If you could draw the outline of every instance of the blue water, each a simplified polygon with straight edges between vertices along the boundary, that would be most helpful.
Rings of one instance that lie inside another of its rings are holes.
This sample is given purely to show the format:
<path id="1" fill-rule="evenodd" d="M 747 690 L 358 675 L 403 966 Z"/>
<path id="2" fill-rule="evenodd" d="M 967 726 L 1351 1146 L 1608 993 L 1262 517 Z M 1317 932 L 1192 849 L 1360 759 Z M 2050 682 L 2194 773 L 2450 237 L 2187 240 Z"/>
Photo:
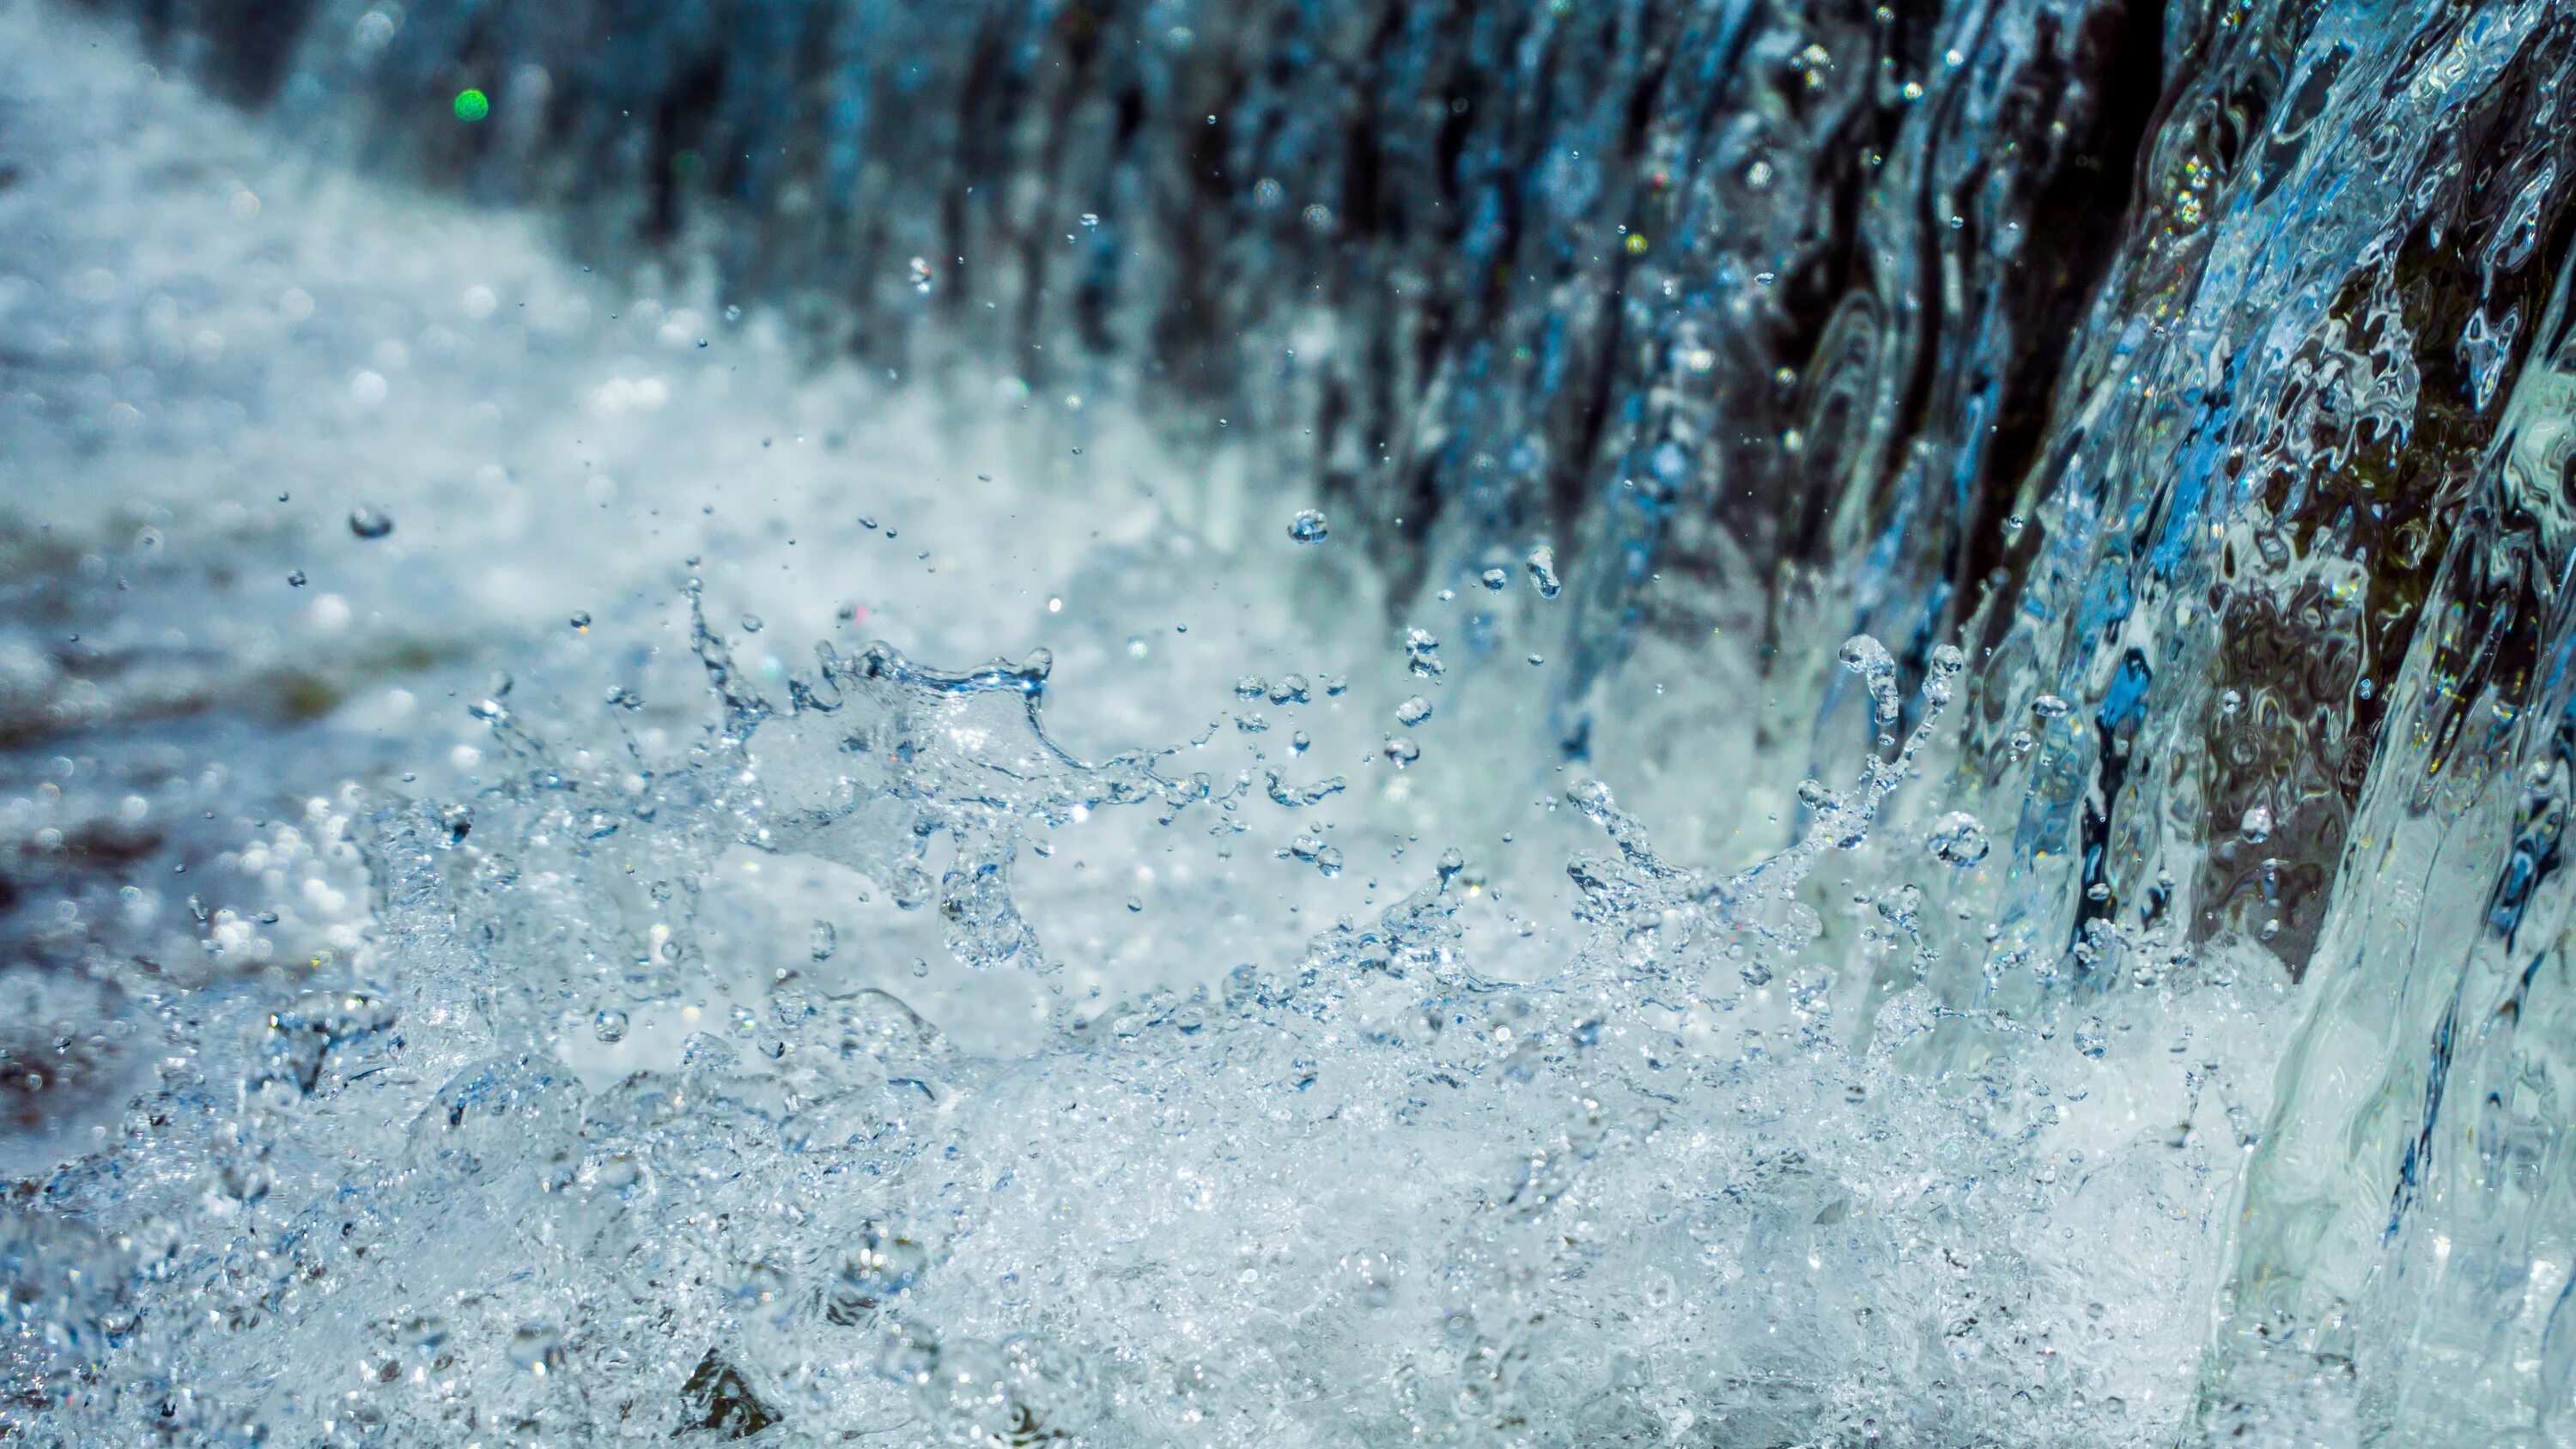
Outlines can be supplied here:
<path id="1" fill-rule="evenodd" d="M 0 3 L 0 1102 L 2 1424 L 31 1443 L 568 1444 L 683 1438 L 789 1444 L 2553 1445 L 2573 1441 L 2563 1087 L 2567 677 L 2566 12 L 2543 5 L 1777 6 L 573 4 L 59 7 Z"/>

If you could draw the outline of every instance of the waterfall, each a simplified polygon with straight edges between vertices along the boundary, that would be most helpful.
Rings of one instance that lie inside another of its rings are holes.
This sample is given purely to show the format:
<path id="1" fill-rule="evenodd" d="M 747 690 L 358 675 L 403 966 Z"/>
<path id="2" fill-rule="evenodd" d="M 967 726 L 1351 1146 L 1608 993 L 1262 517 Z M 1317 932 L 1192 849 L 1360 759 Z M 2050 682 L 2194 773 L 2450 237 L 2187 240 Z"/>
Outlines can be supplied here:
<path id="1" fill-rule="evenodd" d="M 638 693 L 559 641 L 491 646 L 557 695 L 480 694 L 468 773 L 328 804 L 340 953 L 304 972 L 165 988 L 104 966 L 43 977 L 25 1014 L 184 1020 L 190 1071 L 121 1079 L 162 1123 L 43 1160 L 0 1230 L 28 1433 L 101 1444 L 164 1422 L 186 1442 L 591 1442 L 587 1434 L 987 1444 L 2576 1444 L 2576 1207 L 2563 831 L 2576 774 L 2569 304 L 2576 12 L 2540 3 L 1990 0 L 1908 5 L 1433 0 L 103 1 L 81 11 L 17 0 L 9 32 L 103 85 L 145 56 L 204 92 L 133 103 L 159 133 L 236 126 L 293 179 L 526 226 L 519 292 L 628 334 L 528 322 L 520 385 L 643 353 L 664 396 L 749 365 L 686 424 L 771 437 L 725 410 L 792 392 L 814 435 L 915 412 L 999 457 L 885 489 L 932 568 L 1059 588 L 1065 639 L 992 605 L 925 606 L 901 649 L 846 637 L 799 663 L 720 569 L 906 555 L 831 469 L 800 474 L 774 535 L 695 553 L 627 623 Z M 641 449 L 598 501 L 622 555 L 698 501 Z M 0 345 L 41 315 L 0 289 Z M 685 463 L 756 477 L 749 445 Z"/>

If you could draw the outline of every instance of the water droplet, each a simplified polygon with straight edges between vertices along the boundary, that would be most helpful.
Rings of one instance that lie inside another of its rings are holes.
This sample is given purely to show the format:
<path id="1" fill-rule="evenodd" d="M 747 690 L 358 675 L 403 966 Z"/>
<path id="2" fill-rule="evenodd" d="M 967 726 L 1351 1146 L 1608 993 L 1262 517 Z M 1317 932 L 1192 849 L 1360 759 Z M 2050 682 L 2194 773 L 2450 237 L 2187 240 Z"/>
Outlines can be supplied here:
<path id="1" fill-rule="evenodd" d="M 1845 668 L 1861 676 L 1871 697 L 1873 717 L 1882 724 L 1895 722 L 1901 711 L 1901 698 L 1896 681 L 1896 665 L 1888 651 L 1872 635 L 1854 635 L 1842 645 L 1838 658 Z"/>
<path id="2" fill-rule="evenodd" d="M 827 960 L 833 956 L 837 948 L 837 929 L 830 921 L 818 919 L 813 922 L 810 935 L 809 955 L 811 960 L 819 963 Z"/>
<path id="3" fill-rule="evenodd" d="M 629 1021 L 627 1014 L 621 1010 L 608 1009 L 599 1011 L 595 1016 L 592 1024 L 593 1034 L 600 1042 L 612 1044 L 623 1040 L 628 1033 Z"/>
<path id="4" fill-rule="evenodd" d="M 1490 591 L 1500 591 L 1507 587 L 1509 582 L 1509 574 L 1505 569 L 1497 567 L 1484 570 L 1480 577 L 1480 581 L 1484 587 Z"/>
<path id="5" fill-rule="evenodd" d="M 1411 696 L 1396 706 L 1395 714 L 1400 723 L 1408 727 L 1418 726 L 1433 715 L 1433 706 L 1421 696 Z"/>
<path id="6" fill-rule="evenodd" d="M 592 624 L 592 616 L 586 611 L 579 611 L 570 616 L 569 621 L 570 627 L 577 631 L 587 632 Z"/>
<path id="7" fill-rule="evenodd" d="M 2071 712 L 2071 705 L 2062 697 L 2052 693 L 2042 693 L 2032 701 L 2032 712 L 2041 718 L 2051 720 L 2063 717 Z"/>
<path id="8" fill-rule="evenodd" d="M 2243 814 L 2240 821 L 2240 834 L 2247 843 L 2259 844 L 2268 840 L 2274 828 L 2274 819 L 2267 805 L 2258 804 L 2248 808 Z"/>
<path id="9" fill-rule="evenodd" d="M 1297 512 L 1290 521 L 1287 531 L 1290 538 L 1301 545 L 1317 544 L 1325 540 L 1329 528 L 1324 514 L 1316 510 L 1308 509 Z"/>
<path id="10" fill-rule="evenodd" d="M 390 514 L 381 508 L 369 505 L 353 509 L 348 517 L 348 527 L 357 538 L 369 540 L 380 539 L 394 531 L 394 521 Z"/>
<path id="11" fill-rule="evenodd" d="M 530 1323 L 522 1326 L 514 1333 L 508 1351 L 509 1360 L 515 1365 L 541 1377 L 557 1370 L 561 1366 L 562 1346 L 562 1333 L 552 1325 L 543 1323 Z"/>
<path id="12" fill-rule="evenodd" d="M 836 1323 L 849 1325 L 911 1288 L 929 1268 L 931 1255 L 927 1247 L 888 1224 L 872 1221 L 862 1225 L 858 1241 L 845 1256 L 826 1296 L 826 1316 Z"/>
<path id="13" fill-rule="evenodd" d="M 1937 859 L 1954 868 L 1965 869 L 1978 865 L 1989 853 L 1990 843 L 1982 823 L 1975 815 L 1962 811 L 1954 811 L 1941 818 L 1926 836 L 1926 846 Z"/>
<path id="14" fill-rule="evenodd" d="M 285 581 L 292 587 L 300 588 L 307 585 L 308 579 L 305 573 L 299 569 L 290 572 Z"/>
<path id="15" fill-rule="evenodd" d="M 1527 571 L 1542 599 L 1556 599 L 1561 592 L 1562 584 L 1556 570 L 1556 559 L 1552 547 L 1543 544 L 1532 547 L 1526 558 Z"/>
<path id="16" fill-rule="evenodd" d="M 1406 768 L 1419 759 L 1421 752 L 1419 745 L 1408 739 L 1387 737 L 1382 748 L 1384 756 L 1399 770 Z"/>
<path id="17" fill-rule="evenodd" d="M 1445 668 L 1438 656 L 1439 640 L 1427 631 L 1419 628 L 1408 628 L 1405 642 L 1408 670 L 1417 677 L 1433 678 L 1445 674 Z"/>

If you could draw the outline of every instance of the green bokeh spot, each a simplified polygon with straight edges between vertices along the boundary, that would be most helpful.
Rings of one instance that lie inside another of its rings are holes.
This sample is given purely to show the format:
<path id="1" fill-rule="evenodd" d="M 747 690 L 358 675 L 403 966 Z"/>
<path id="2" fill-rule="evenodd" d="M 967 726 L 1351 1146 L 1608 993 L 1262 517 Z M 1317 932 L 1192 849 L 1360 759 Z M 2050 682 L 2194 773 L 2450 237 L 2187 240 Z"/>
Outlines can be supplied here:
<path id="1" fill-rule="evenodd" d="M 490 110 L 490 102 L 485 93 L 478 89 L 468 88 L 457 94 L 453 107 L 455 116 L 461 121 L 478 122 L 486 118 Z"/>

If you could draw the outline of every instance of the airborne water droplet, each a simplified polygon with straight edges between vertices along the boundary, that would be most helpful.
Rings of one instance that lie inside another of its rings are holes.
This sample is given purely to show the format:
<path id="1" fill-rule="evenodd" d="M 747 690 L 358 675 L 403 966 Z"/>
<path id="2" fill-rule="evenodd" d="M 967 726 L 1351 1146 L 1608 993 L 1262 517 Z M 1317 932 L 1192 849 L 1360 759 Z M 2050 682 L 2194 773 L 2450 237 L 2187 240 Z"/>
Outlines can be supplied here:
<path id="1" fill-rule="evenodd" d="M 1861 676 L 1872 700 L 1872 715 L 1881 725 L 1894 722 L 1901 712 L 1901 698 L 1896 681 L 1896 664 L 1886 648 L 1871 635 L 1854 635 L 1842 645 L 1839 658 L 1845 668 Z"/>
<path id="2" fill-rule="evenodd" d="M 1560 595 L 1562 584 L 1556 570 L 1556 559 L 1552 547 L 1543 544 L 1532 547 L 1526 558 L 1527 570 L 1541 597 L 1552 600 Z"/>
<path id="3" fill-rule="evenodd" d="M 1405 642 L 1408 667 L 1411 673 L 1419 677 L 1435 678 L 1445 673 L 1445 667 L 1438 655 L 1440 641 L 1427 631 L 1419 628 L 1408 628 Z"/>
<path id="4" fill-rule="evenodd" d="M 1953 811 L 1937 822 L 1926 837 L 1926 846 L 1936 858 L 1955 868 L 1966 869 L 1979 864 L 1989 853 L 1990 843 L 1981 821 L 1969 812 Z"/>
<path id="5" fill-rule="evenodd" d="M 1301 545 L 1319 544 L 1326 538 L 1328 529 L 1326 516 L 1318 510 L 1308 509 L 1297 512 L 1290 521 L 1287 531 L 1290 538 Z"/>
<path id="6" fill-rule="evenodd" d="M 541 1377 L 557 1369 L 561 1363 L 563 1338 L 561 1332 L 548 1323 L 532 1322 L 519 1328 L 513 1336 L 508 1349 L 510 1362 Z"/>
<path id="7" fill-rule="evenodd" d="M 925 1246 L 890 1225 L 872 1221 L 861 1226 L 857 1242 L 845 1256 L 840 1269 L 826 1295 L 826 1316 L 838 1324 L 857 1323 L 862 1314 L 879 1308 L 914 1285 L 931 1265 L 931 1254 Z"/>
<path id="8" fill-rule="evenodd" d="M 2268 840 L 2274 828 L 2274 820 L 2271 812 L 2266 805 L 2257 804 L 2247 809 L 2240 819 L 2240 832 L 2244 840 L 2253 844 L 2261 844 Z"/>
<path id="9" fill-rule="evenodd" d="M 352 533 L 360 539 L 371 540 L 383 538 L 394 530 L 394 521 L 390 514 L 381 508 L 370 505 L 356 508 L 348 515 L 348 524 Z"/>
<path id="10" fill-rule="evenodd" d="M 1421 696 L 1411 696 L 1396 706 L 1395 714 L 1398 720 L 1407 727 L 1418 726 L 1433 715 L 1433 706 Z"/>

